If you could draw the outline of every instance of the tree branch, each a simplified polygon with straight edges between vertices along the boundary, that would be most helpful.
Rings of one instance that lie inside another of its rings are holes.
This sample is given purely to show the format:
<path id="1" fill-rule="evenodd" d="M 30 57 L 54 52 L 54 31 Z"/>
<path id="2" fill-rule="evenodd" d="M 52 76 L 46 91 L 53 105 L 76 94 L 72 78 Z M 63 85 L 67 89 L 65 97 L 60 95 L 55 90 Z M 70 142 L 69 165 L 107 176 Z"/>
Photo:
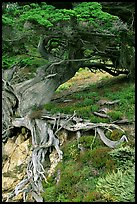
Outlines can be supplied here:
<path id="1" fill-rule="evenodd" d="M 45 37 L 41 35 L 40 40 L 38 46 L 38 50 L 42 57 L 45 59 L 49 60 L 51 56 L 51 54 L 49 54 L 49 53 L 45 47 L 50 39 L 52 39 L 52 37 L 51 36 L 47 36 Z"/>
<path id="2" fill-rule="evenodd" d="M 120 74 L 129 74 L 129 71 L 128 70 L 124 70 L 114 69 L 114 65 L 112 64 L 113 65 L 107 64 L 105 64 L 93 62 L 85 63 L 87 62 L 83 63 L 82 67 L 83 65 L 83 67 L 87 67 L 91 70 L 92 69 L 97 69 L 102 70 L 107 72 L 113 76 L 118 76 Z M 113 67 L 113 69 L 107 68 L 109 67 Z"/>

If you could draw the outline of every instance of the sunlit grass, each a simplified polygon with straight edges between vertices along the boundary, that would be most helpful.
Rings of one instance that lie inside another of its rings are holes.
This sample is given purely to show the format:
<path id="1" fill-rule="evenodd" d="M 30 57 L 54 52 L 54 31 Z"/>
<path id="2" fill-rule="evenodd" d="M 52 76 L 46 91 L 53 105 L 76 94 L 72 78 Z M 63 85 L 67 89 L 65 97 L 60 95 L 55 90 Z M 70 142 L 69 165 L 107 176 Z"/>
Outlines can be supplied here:
<path id="1" fill-rule="evenodd" d="M 43 193 L 43 197 L 45 202 L 101 202 L 115 201 L 115 197 L 109 194 L 103 195 L 96 187 L 101 178 L 105 178 L 109 173 L 114 172 L 116 173 L 119 168 L 121 172 L 123 167 L 119 166 L 119 160 L 115 160 L 112 156 L 110 156 L 111 149 L 105 146 L 105 144 L 101 141 L 99 137 L 96 137 L 95 141 L 93 142 L 94 135 L 90 134 L 85 136 L 80 137 L 79 142 L 84 148 L 84 152 L 80 152 L 78 148 L 78 142 L 75 138 L 70 140 L 61 147 L 63 152 L 63 161 L 58 164 L 56 168 L 55 172 L 48 184 L 44 183 L 45 192 Z M 133 120 L 135 113 L 135 86 L 133 83 L 129 83 L 124 77 L 120 77 L 112 78 L 105 77 L 97 83 L 88 84 L 86 89 L 61 98 L 61 102 L 52 102 L 45 105 L 45 109 L 54 113 L 61 113 L 72 114 L 76 111 L 77 116 L 82 118 L 89 119 L 91 122 L 98 123 L 98 122 L 107 123 L 125 118 Z M 117 130 L 113 130 L 112 132 L 108 131 L 105 133 L 108 138 L 112 140 L 119 140 L 124 133 Z M 111 117 L 109 118 L 102 118 L 93 114 L 98 111 L 104 107 L 110 110 L 107 114 Z M 119 102 L 115 104 L 111 105 L 103 104 L 105 105 L 99 105 L 98 101 L 103 99 L 110 101 L 119 100 Z M 59 170 L 61 173 L 60 182 L 57 185 L 55 179 Z M 129 182 L 130 178 L 127 182 L 128 182 L 132 189 L 134 186 L 133 181 Z M 60 93 L 66 90 L 68 85 L 64 85 L 64 89 L 60 89 Z M 128 160 L 125 165 L 128 169 L 130 164 Z M 112 177 L 112 184 L 116 182 L 117 184 L 118 180 L 113 182 L 113 174 Z M 128 199 L 128 195 L 125 195 L 124 200 Z M 121 155 L 121 161 L 126 162 Z M 116 200 L 121 198 L 119 193 Z M 105 179 L 103 185 L 107 185 L 106 180 Z M 67 102 L 63 102 L 68 99 L 70 100 Z M 122 183 L 125 185 L 126 180 Z M 73 83 L 76 82 L 73 78 Z M 72 84 L 71 88 L 74 86 Z M 103 189 L 103 186 L 100 187 Z"/>
<path id="2" fill-rule="evenodd" d="M 122 78 L 123 77 L 120 77 L 115 79 L 115 78 L 111 79 L 105 78 L 102 79 L 102 83 L 98 83 L 90 84 L 89 85 L 88 89 L 74 93 L 68 96 L 64 97 L 64 101 L 66 99 L 73 100 L 70 102 L 64 103 L 63 101 L 59 103 L 52 102 L 48 104 L 45 105 L 45 109 L 49 111 L 51 111 L 51 113 L 57 113 L 59 112 L 67 114 L 73 114 L 75 110 L 77 115 L 78 116 L 87 119 L 88 119 L 93 122 L 106 122 L 123 119 L 126 118 L 130 120 L 132 120 L 135 113 L 135 87 L 133 83 L 130 83 Z M 108 114 L 110 116 L 110 120 L 107 118 L 102 118 L 94 115 L 94 112 L 98 110 L 103 107 L 106 107 L 111 110 Z M 97 102 L 100 100 L 104 99 L 104 98 L 109 101 L 119 100 L 119 103 L 112 105 L 106 105 L 100 106 Z M 69 90 L 69 87 L 64 85 L 64 88 L 62 88 L 62 94 L 64 89 Z M 60 87 L 60 91 L 61 93 L 61 89 Z"/>

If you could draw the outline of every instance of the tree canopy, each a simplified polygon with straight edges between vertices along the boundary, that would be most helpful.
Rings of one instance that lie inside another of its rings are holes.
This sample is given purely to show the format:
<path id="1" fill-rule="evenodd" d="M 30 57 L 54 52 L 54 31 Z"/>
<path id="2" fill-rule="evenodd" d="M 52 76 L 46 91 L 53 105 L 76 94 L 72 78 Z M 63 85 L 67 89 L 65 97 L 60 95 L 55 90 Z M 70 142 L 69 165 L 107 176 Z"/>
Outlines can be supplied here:
<path id="1" fill-rule="evenodd" d="M 47 51 L 48 55 L 41 51 L 42 57 L 48 60 L 47 56 L 52 55 L 53 62 L 54 61 L 75 59 L 90 58 L 89 68 L 104 68 L 104 70 L 116 75 L 120 73 L 119 69 L 132 69 L 128 63 L 133 64 L 134 46 L 134 33 L 133 26 L 127 22 L 123 22 L 119 17 L 106 12 L 102 10 L 102 7 L 109 11 L 112 5 L 107 4 L 103 5 L 98 2 L 90 2 L 74 3 L 73 9 L 58 9 L 53 6 L 48 4 L 44 2 L 39 3 L 30 3 L 26 5 L 20 5 L 17 3 L 8 3 L 3 9 L 2 24 L 3 22 L 3 68 L 7 69 L 15 62 L 19 61 L 21 57 L 20 55 L 24 54 L 22 61 L 31 64 L 32 58 L 28 58 L 28 54 L 33 55 L 32 52 L 37 54 L 37 47 L 40 36 L 46 39 L 44 43 L 44 47 L 47 47 Z M 74 45 L 77 41 L 78 42 L 81 52 L 80 56 L 70 57 L 68 52 L 70 44 Z M 100 60 L 104 63 L 99 64 L 91 63 L 91 60 Z M 108 60 L 112 62 L 107 67 L 104 62 L 108 62 Z M 113 73 L 112 68 L 116 69 L 117 73 Z M 83 66 L 87 66 L 87 59 L 86 62 Z M 128 7 L 129 3 L 126 7 L 128 11 Z M 134 13 L 133 8 L 131 11 Z M 132 25 L 134 19 L 132 19 Z"/>
<path id="2" fill-rule="evenodd" d="M 23 126 L 29 129 L 31 133 L 33 150 L 31 157 L 28 163 L 27 172 L 27 176 L 16 186 L 15 191 L 12 196 L 16 195 L 20 192 L 31 192 L 37 201 L 41 201 L 41 191 L 42 187 L 43 171 L 45 163 L 45 158 L 49 158 L 49 153 L 52 146 L 56 149 L 59 159 L 62 160 L 62 152 L 59 147 L 59 139 L 56 134 L 61 128 L 65 121 L 69 122 L 75 115 L 71 116 L 68 120 L 59 118 L 58 120 L 50 115 L 44 109 L 45 104 L 50 102 L 54 93 L 59 86 L 73 77 L 79 69 L 87 67 L 92 73 L 98 70 L 107 72 L 115 77 L 122 73 L 134 78 L 135 74 L 135 67 L 134 12 L 134 5 L 126 4 L 122 9 L 121 4 L 114 3 L 115 7 L 119 7 L 119 16 L 114 15 L 111 8 L 113 4 L 104 4 L 97 2 L 75 2 L 66 8 L 62 8 L 62 3 L 59 8 L 46 2 L 33 3 L 29 2 L 17 2 L 13 3 L 9 2 L 3 2 L 2 7 L 2 54 L 3 52 L 2 65 L 3 76 L 2 83 L 2 102 L 3 106 L 2 113 L 2 138 L 4 143 L 9 138 L 14 127 L 19 127 Z M 122 14 L 124 10 L 124 16 L 127 8 L 128 13 L 131 17 L 129 22 Z M 27 67 L 30 71 L 23 77 L 21 70 Z M 97 128 L 99 125 L 93 125 L 93 128 Z M 43 112 L 45 119 L 41 118 Z M 76 120 L 74 126 L 80 121 Z M 103 133 L 99 131 L 98 134 L 102 135 Z M 24 187 L 27 183 L 27 189 Z M 37 110 L 39 114 L 35 114 Z M 60 128 L 59 126 L 58 121 L 60 122 Z"/>

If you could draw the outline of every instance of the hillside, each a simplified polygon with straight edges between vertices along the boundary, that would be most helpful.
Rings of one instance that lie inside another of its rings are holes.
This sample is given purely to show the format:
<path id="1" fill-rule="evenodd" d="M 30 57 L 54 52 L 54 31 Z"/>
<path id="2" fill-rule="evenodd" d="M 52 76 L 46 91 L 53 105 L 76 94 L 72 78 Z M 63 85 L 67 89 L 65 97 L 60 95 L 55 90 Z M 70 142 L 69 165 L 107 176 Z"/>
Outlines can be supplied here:
<path id="1" fill-rule="evenodd" d="M 2 103 L 2 202 L 102 202 L 130 202 L 135 201 L 135 124 L 135 21 L 135 4 L 99 2 L 72 2 L 68 7 L 65 3 L 45 2 L 2 2 L 2 9 Z"/>
<path id="2" fill-rule="evenodd" d="M 100 201 L 108 202 L 115 201 L 130 202 L 134 201 L 134 172 L 135 154 L 134 150 L 135 144 L 135 87 L 134 83 L 130 82 L 126 76 L 113 77 L 109 74 L 100 72 L 92 73 L 87 69 L 80 69 L 73 78 L 59 87 L 56 92 L 50 103 L 45 105 L 45 110 L 53 114 L 61 113 L 73 115 L 74 111 L 75 111 L 78 118 L 84 119 L 96 124 L 98 123 L 115 124 L 124 130 L 127 138 L 129 142 L 124 142 L 114 150 L 104 144 L 100 139 L 97 133 L 92 130 L 88 131 L 83 131 L 78 141 L 77 135 L 73 132 L 62 130 L 59 132 L 60 146 L 63 153 L 63 160 L 58 163 L 57 154 L 55 150 L 50 154 L 50 167 L 48 171 L 48 175 L 46 183 L 43 180 L 44 192 L 42 195 L 45 202 L 95 202 Z M 7 197 L 7 193 L 11 192 L 24 175 L 25 175 L 26 163 L 32 150 L 31 147 L 32 145 L 30 132 L 26 128 L 22 127 L 14 130 L 16 130 L 12 139 L 11 137 L 5 145 L 3 153 L 3 201 Z M 108 138 L 115 141 L 120 139 L 123 134 L 120 130 L 115 129 L 110 131 L 109 129 L 105 133 Z M 22 202 L 22 195 L 16 196 L 14 201 Z M 27 201 L 32 201 L 30 197 Z"/>
<path id="3" fill-rule="evenodd" d="M 114 150 L 108 147 L 97 137 L 95 139 L 94 132 L 85 132 L 80 139 L 80 144 L 84 151 L 80 151 L 77 146 L 78 142 L 74 134 L 69 134 L 67 142 L 62 145 L 62 149 L 64 154 L 62 163 L 58 164 L 55 172 L 49 179 L 47 184 L 45 183 L 45 187 L 44 200 L 50 202 L 95 202 L 99 201 L 110 202 L 134 202 L 134 162 L 135 130 L 134 122 L 135 114 L 135 95 L 134 84 L 128 81 L 128 80 L 125 76 L 113 77 L 108 74 L 99 72 L 94 74 L 85 69 L 86 70 L 81 70 L 70 80 L 61 86 L 57 91 L 51 103 L 46 105 L 45 108 L 53 113 L 59 113 L 72 114 L 75 110 L 79 117 L 88 119 L 92 122 L 97 123 L 101 122 L 104 123 L 115 123 L 125 130 L 128 139 L 128 143 L 124 142 L 121 146 Z M 114 130 L 106 135 L 111 139 L 114 140 L 120 139 L 122 133 Z M 118 100 L 118 103 L 107 103 Z M 95 115 L 95 113 L 104 113 L 99 115 Z"/>

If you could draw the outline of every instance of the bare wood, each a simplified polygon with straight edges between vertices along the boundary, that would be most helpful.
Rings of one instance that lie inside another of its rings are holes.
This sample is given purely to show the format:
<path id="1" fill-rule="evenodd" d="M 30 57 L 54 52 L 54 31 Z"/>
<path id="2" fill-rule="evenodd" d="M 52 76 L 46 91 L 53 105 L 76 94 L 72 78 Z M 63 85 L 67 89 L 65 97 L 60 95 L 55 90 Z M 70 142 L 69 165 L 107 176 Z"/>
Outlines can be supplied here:
<path id="1" fill-rule="evenodd" d="M 115 148 L 117 145 L 121 144 L 124 140 L 128 142 L 127 137 L 124 135 L 122 136 L 120 140 L 116 141 L 113 141 L 109 139 L 105 136 L 104 132 L 101 128 L 97 128 L 97 131 L 101 139 L 105 144 L 111 148 Z"/>
<path id="2" fill-rule="evenodd" d="M 93 114 L 98 116 L 101 117 L 105 118 L 109 118 L 111 117 L 106 114 L 95 112 L 93 112 Z"/>

